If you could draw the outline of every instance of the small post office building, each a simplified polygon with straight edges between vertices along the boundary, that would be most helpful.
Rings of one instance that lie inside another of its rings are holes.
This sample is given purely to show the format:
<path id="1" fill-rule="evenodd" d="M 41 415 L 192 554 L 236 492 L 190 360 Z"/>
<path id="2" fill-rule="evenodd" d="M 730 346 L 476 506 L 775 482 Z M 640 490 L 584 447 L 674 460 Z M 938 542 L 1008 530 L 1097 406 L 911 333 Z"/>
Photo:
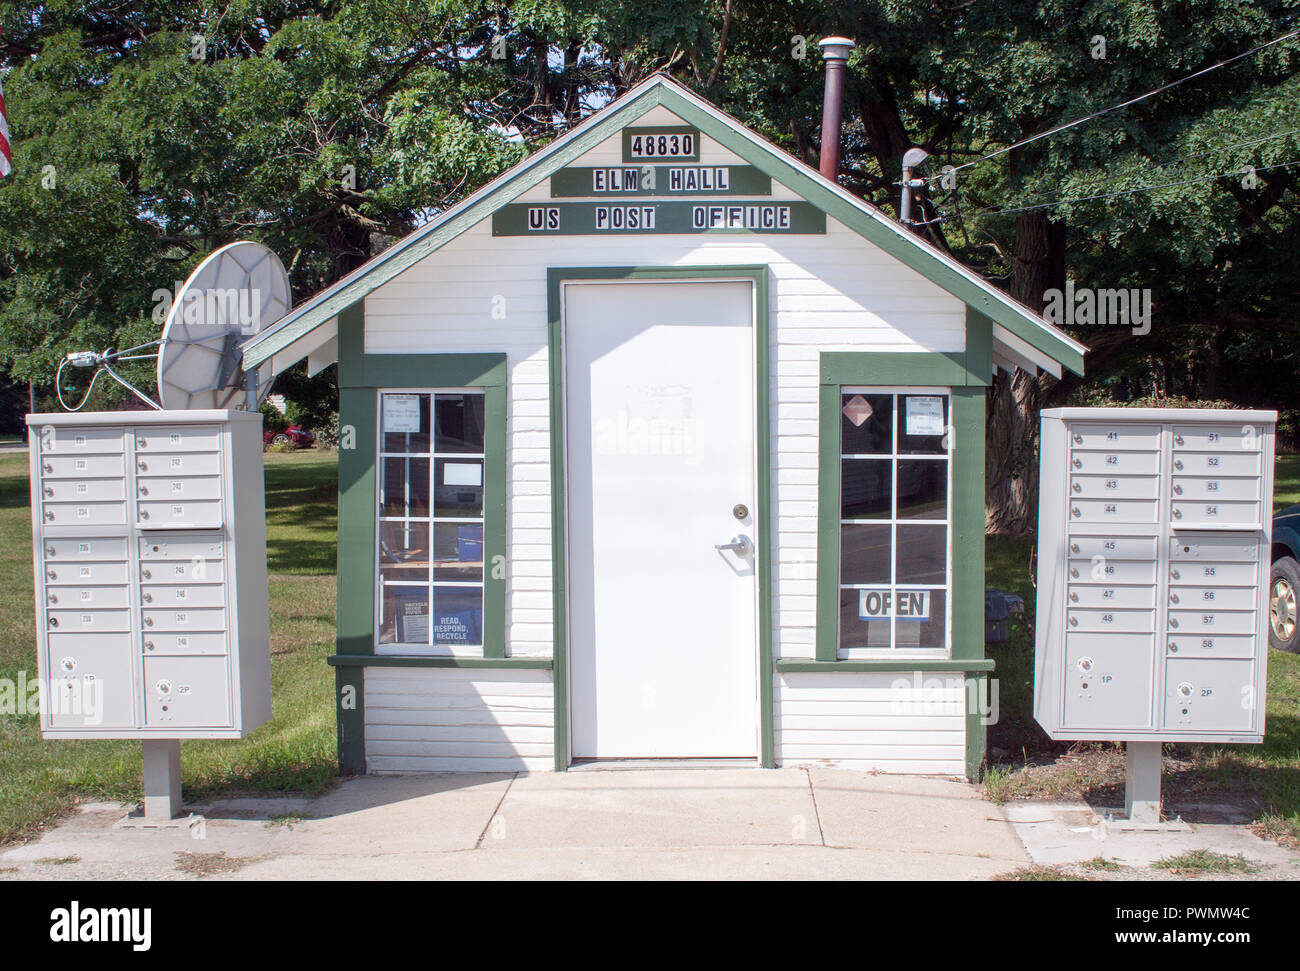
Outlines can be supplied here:
<path id="1" fill-rule="evenodd" d="M 654 76 L 292 312 L 244 345 L 245 368 L 270 363 L 277 373 L 305 358 L 313 373 L 337 360 L 340 397 L 337 684 L 340 767 L 365 772 L 558 770 L 597 760 L 740 760 L 760 766 L 820 764 L 903 773 L 976 774 L 984 752 L 983 546 L 986 390 L 997 368 L 1082 372 L 1084 347 L 990 284 L 664 75 Z"/>

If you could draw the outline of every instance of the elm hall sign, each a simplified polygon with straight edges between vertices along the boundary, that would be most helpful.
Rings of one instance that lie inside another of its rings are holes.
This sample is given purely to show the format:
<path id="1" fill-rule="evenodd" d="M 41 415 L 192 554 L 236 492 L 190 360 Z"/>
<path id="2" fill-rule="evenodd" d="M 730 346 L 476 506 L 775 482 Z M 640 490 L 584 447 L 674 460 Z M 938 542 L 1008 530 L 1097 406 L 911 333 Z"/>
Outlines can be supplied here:
<path id="1" fill-rule="evenodd" d="M 703 165 L 699 164 L 699 131 L 687 125 L 624 129 L 622 165 L 565 168 L 551 176 L 550 189 L 553 199 L 584 198 L 598 201 L 505 205 L 493 214 L 493 236 L 732 233 L 825 234 L 825 214 L 807 202 L 746 198 L 771 195 L 771 178 L 752 165 Z M 689 202 L 691 196 L 730 197 L 725 201 Z M 633 198 L 664 201 L 624 202 Z"/>

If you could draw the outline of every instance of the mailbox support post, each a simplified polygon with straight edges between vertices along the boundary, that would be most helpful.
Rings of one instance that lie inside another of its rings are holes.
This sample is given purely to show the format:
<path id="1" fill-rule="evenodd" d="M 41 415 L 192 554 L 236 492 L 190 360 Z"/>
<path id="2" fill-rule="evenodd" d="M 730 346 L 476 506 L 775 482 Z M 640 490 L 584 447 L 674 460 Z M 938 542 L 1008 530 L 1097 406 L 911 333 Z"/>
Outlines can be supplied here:
<path id="1" fill-rule="evenodd" d="M 180 739 L 144 739 L 142 743 L 144 788 L 144 819 L 149 820 L 166 821 L 178 817 L 182 811 L 180 753 Z"/>
<path id="2" fill-rule="evenodd" d="M 1130 823 L 1160 823 L 1161 814 L 1162 742 L 1130 742 L 1126 743 L 1125 812 Z"/>

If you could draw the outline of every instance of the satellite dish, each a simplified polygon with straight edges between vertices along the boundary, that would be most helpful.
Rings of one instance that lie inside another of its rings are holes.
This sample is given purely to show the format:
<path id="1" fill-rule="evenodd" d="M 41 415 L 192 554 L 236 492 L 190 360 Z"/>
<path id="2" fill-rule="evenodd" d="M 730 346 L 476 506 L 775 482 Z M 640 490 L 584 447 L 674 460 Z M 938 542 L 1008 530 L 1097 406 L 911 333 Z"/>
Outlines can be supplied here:
<path id="1" fill-rule="evenodd" d="M 269 390 L 272 376 L 269 362 L 255 373 L 245 374 L 240 365 L 239 345 L 288 312 L 293 301 L 287 274 L 277 254 L 259 242 L 241 241 L 219 248 L 198 265 L 176 296 L 165 321 L 158 357 L 158 394 L 165 409 L 229 409 L 255 410 Z"/>

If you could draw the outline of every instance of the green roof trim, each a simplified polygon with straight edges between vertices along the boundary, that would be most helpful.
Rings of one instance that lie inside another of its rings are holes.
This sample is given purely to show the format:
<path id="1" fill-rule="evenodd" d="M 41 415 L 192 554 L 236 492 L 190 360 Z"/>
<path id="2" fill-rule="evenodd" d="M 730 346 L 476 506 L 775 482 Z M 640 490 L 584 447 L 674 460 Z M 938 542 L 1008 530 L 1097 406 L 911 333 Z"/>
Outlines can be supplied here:
<path id="1" fill-rule="evenodd" d="M 243 367 L 258 366 L 349 306 L 357 302 L 451 240 L 656 107 L 664 107 L 765 174 L 784 185 L 988 319 L 1000 325 L 1070 371 L 1082 376 L 1084 347 L 1033 312 L 873 208 L 828 182 L 820 175 L 711 106 L 665 75 L 656 75 L 586 120 L 557 142 L 526 159 L 437 220 L 419 230 L 285 316 L 271 328 L 243 345 Z"/>

